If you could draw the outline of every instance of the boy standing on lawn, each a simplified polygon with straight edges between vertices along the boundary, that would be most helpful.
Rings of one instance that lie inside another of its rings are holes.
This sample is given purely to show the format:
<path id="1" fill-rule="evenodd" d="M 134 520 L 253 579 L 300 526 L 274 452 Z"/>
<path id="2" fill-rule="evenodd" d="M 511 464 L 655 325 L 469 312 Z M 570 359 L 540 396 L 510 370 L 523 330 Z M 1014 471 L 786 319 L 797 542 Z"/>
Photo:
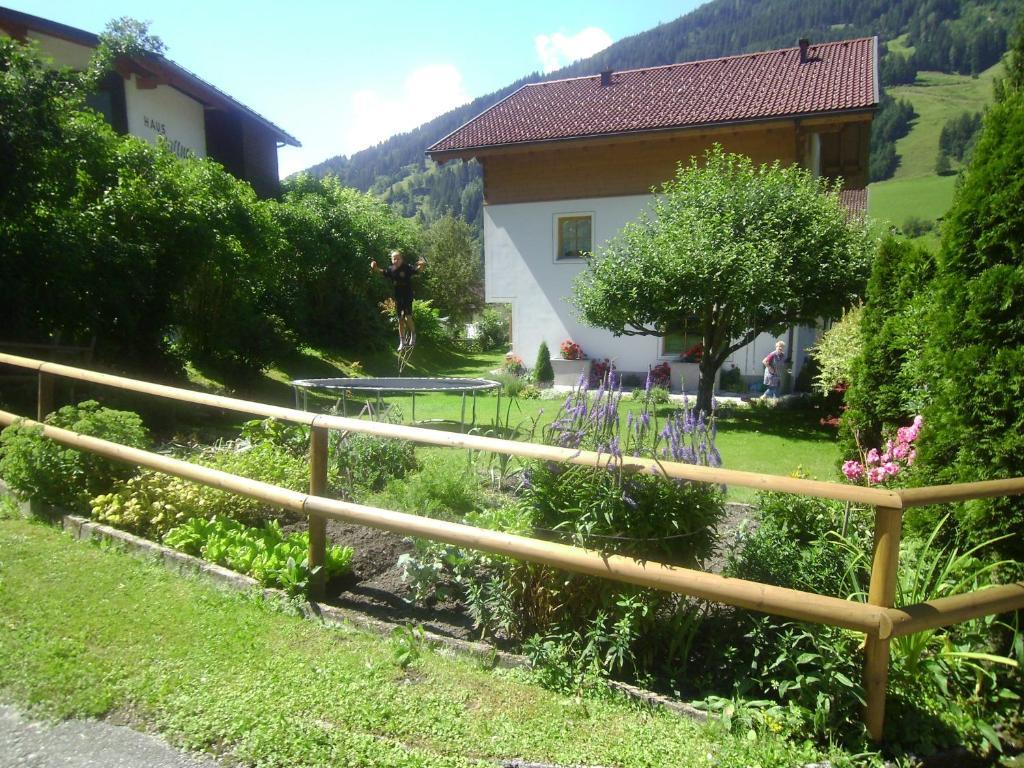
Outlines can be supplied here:
<path id="1" fill-rule="evenodd" d="M 375 261 L 371 261 L 371 270 L 382 274 L 393 283 L 396 312 L 398 319 L 400 342 L 398 348 L 399 352 L 416 344 L 415 326 L 413 319 L 413 301 L 412 278 L 424 269 L 426 262 L 422 257 L 413 265 L 405 264 L 403 252 L 397 249 L 390 252 L 391 266 L 381 269 Z"/>

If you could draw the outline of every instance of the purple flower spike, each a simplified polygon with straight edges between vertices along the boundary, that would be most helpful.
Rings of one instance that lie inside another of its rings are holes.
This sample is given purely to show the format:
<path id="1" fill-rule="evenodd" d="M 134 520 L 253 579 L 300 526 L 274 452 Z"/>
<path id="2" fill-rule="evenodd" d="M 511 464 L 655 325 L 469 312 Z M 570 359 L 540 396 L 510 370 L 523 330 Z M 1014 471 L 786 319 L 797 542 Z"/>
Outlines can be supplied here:
<path id="1" fill-rule="evenodd" d="M 621 459 L 622 455 L 620 445 L 620 440 L 618 436 L 614 436 L 609 445 L 609 451 L 615 458 Z"/>

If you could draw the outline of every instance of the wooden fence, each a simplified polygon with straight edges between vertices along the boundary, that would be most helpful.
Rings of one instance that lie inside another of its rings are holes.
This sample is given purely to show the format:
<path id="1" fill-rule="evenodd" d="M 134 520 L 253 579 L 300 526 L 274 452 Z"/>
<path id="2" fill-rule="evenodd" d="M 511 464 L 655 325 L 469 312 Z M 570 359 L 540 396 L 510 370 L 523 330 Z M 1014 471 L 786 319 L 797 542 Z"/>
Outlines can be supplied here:
<path id="1" fill-rule="evenodd" d="M 899 490 L 889 490 L 627 457 L 620 461 L 626 470 L 650 472 L 673 478 L 740 486 L 857 503 L 875 507 L 875 533 L 868 601 L 863 603 L 621 556 L 607 556 L 585 549 L 326 498 L 328 435 L 331 429 L 373 434 L 426 444 L 478 450 L 595 467 L 606 467 L 611 457 L 593 452 L 325 415 L 187 390 L 8 354 L 0 353 L 0 363 L 34 371 L 38 376 L 38 421 L 53 410 L 54 378 L 59 377 L 306 425 L 311 428 L 310 451 L 311 477 L 308 495 L 42 424 L 44 436 L 66 445 L 247 496 L 308 516 L 310 536 L 309 562 L 313 566 L 324 564 L 326 520 L 337 519 L 495 553 L 576 572 L 654 588 L 805 621 L 846 628 L 865 633 L 865 723 L 874 741 L 882 739 L 889 665 L 889 645 L 892 638 L 947 626 L 974 618 L 1024 608 L 1024 581 L 896 608 L 895 604 L 903 510 L 910 507 L 1024 493 L 1024 478 Z M 8 425 L 22 417 L 0 410 L 0 425 Z"/>

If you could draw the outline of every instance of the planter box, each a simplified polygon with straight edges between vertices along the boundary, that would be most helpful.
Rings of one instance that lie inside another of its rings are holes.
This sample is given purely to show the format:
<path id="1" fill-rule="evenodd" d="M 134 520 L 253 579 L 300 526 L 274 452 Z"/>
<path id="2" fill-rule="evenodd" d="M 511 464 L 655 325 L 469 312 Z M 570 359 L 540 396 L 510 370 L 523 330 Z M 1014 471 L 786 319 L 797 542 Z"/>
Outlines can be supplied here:
<path id="1" fill-rule="evenodd" d="M 690 395 L 696 395 L 699 383 L 699 364 L 695 363 L 676 362 L 669 362 L 670 374 L 670 388 L 672 392 L 677 393 L 684 391 Z"/>
<path id="2" fill-rule="evenodd" d="M 550 360 L 554 374 L 554 385 L 576 387 L 578 384 L 581 376 L 589 376 L 591 361 L 586 359 L 580 360 L 567 360 L 559 358 Z"/>

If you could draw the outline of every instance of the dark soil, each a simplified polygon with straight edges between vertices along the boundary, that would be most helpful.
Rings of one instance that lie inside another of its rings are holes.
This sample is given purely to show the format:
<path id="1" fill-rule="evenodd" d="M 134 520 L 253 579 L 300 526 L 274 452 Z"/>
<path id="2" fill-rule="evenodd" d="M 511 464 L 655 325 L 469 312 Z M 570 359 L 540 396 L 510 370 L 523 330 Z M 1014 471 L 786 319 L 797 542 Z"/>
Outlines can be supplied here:
<path id="1" fill-rule="evenodd" d="M 418 625 L 428 632 L 462 640 L 477 640 L 472 620 L 459 605 L 447 603 L 436 603 L 429 606 L 415 604 L 412 599 L 412 591 L 402 578 L 402 568 L 399 563 L 400 555 L 413 552 L 412 543 L 408 537 L 382 530 L 335 521 L 327 521 L 327 539 L 329 545 L 348 546 L 353 549 L 352 574 L 344 578 L 333 580 L 327 585 L 324 601 L 329 604 L 356 611 L 389 623 Z M 295 530 L 306 529 L 303 522 L 287 527 Z"/>
<path id="2" fill-rule="evenodd" d="M 479 631 L 474 629 L 472 620 L 460 605 L 449 603 L 417 604 L 413 602 L 412 591 L 404 581 L 399 559 L 402 554 L 414 552 L 411 540 L 405 536 L 377 529 L 330 520 L 327 525 L 328 545 L 349 546 L 354 550 L 351 575 L 334 580 L 327 585 L 324 602 L 359 612 L 380 620 L 399 625 L 406 624 L 420 625 L 429 632 L 462 640 L 480 640 Z M 719 529 L 720 544 L 708 565 L 708 570 L 719 573 L 724 566 L 728 550 L 734 545 L 737 529 L 744 520 L 750 520 L 752 508 L 741 504 L 726 504 L 726 515 Z M 284 527 L 291 530 L 303 530 L 306 526 L 305 521 Z"/>

